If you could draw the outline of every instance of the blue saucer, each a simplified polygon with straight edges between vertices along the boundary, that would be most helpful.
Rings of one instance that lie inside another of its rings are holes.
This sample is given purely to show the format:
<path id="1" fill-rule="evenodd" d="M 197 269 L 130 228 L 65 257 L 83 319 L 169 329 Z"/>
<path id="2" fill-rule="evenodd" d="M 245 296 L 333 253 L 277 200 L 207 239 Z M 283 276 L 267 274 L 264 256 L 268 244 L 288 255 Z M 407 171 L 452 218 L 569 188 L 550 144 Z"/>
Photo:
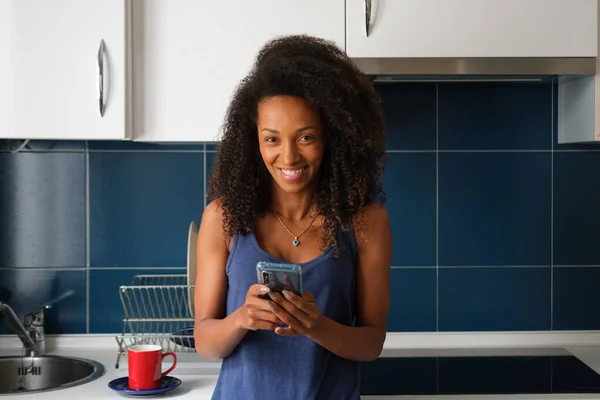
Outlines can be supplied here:
<path id="1" fill-rule="evenodd" d="M 173 342 L 184 347 L 191 348 L 195 348 L 194 329 L 193 327 L 189 327 L 177 331 L 172 333 L 173 336 L 169 338 Z"/>
<path id="2" fill-rule="evenodd" d="M 123 393 L 134 396 L 147 396 L 159 394 L 170 391 L 175 389 L 182 383 L 180 379 L 170 376 L 166 376 L 162 378 L 161 383 L 161 387 L 154 389 L 138 390 L 130 389 L 128 386 L 128 377 L 127 376 L 118 378 L 111 381 L 108 385 L 110 388 L 118 392 Z"/>

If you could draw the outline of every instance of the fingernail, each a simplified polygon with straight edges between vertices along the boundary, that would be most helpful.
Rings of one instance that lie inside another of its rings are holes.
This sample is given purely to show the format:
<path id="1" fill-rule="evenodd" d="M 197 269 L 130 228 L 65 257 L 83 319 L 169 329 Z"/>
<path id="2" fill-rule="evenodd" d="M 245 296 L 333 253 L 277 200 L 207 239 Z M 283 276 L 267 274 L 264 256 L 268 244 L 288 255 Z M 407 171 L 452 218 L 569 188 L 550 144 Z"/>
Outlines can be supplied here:
<path id="1" fill-rule="evenodd" d="M 268 293 L 270 290 L 270 288 L 266 286 L 262 286 L 260 290 L 261 290 L 261 293 Z"/>
<path id="2" fill-rule="evenodd" d="M 290 298 L 291 296 L 290 292 L 286 290 L 284 290 L 282 291 L 283 295 L 287 298 Z"/>

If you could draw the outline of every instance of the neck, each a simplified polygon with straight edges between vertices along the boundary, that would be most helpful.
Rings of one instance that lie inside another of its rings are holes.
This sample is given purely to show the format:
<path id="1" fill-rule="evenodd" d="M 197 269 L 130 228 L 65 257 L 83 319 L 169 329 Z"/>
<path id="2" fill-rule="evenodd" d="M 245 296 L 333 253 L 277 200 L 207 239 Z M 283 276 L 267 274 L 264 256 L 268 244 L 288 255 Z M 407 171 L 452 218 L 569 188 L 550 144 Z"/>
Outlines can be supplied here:
<path id="1" fill-rule="evenodd" d="M 309 191 L 301 193 L 289 193 L 285 192 L 279 188 L 273 187 L 272 198 L 272 209 L 277 212 L 280 216 L 293 221 L 299 221 L 306 218 L 314 204 L 315 192 L 313 191 Z"/>

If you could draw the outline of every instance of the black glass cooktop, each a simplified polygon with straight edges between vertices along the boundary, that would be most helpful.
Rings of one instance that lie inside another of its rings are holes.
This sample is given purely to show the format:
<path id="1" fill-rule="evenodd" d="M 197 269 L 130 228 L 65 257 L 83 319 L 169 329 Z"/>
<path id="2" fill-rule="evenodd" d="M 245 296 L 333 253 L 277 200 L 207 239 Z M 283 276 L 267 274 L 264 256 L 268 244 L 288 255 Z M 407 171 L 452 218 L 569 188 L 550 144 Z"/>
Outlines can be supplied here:
<path id="1" fill-rule="evenodd" d="M 573 356 L 500 356 L 496 357 L 442 357 L 404 358 L 381 358 L 373 362 L 362 364 L 362 372 L 361 395 L 409 395 L 454 394 L 527 394 L 576 393 L 600 393 L 600 375 Z"/>

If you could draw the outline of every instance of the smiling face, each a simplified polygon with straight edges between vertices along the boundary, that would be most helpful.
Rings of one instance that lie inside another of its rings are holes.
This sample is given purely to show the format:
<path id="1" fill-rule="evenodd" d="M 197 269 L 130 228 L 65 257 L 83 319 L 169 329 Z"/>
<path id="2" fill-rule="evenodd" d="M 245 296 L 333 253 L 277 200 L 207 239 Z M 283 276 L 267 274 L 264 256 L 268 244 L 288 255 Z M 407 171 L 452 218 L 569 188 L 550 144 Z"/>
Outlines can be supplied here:
<path id="1" fill-rule="evenodd" d="M 324 135 L 322 125 L 318 114 L 310 104 L 301 98 L 289 96 L 274 96 L 262 100 L 259 104 L 257 124 L 260 153 L 267 168 L 278 186 L 286 192 L 291 193 L 299 193 L 313 188 L 323 158 L 324 146 Z"/>

